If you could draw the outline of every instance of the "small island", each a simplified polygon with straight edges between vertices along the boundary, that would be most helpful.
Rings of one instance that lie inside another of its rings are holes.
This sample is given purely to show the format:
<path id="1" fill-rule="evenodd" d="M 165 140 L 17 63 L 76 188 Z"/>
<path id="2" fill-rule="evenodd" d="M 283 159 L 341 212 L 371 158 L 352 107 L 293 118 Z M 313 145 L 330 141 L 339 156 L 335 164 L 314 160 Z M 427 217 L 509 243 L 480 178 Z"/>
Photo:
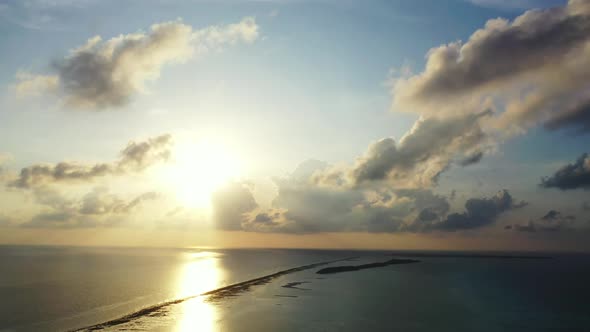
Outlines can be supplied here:
<path id="1" fill-rule="evenodd" d="M 329 274 L 345 272 L 356 271 L 366 269 L 376 268 L 399 264 L 407 264 L 420 262 L 419 260 L 409 259 L 398 259 L 394 258 L 389 260 L 385 262 L 379 262 L 359 265 L 353 266 L 339 266 L 329 267 L 321 269 L 316 272 L 318 274 Z"/>

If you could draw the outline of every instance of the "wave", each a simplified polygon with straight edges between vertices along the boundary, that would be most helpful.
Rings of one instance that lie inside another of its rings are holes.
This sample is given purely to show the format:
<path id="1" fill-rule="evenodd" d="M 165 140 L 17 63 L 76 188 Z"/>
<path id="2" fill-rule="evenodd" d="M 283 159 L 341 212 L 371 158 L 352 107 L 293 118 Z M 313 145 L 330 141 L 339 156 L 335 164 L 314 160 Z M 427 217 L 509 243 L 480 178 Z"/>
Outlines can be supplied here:
<path id="1" fill-rule="evenodd" d="M 354 259 L 357 257 L 347 258 L 311 264 L 280 271 L 260 277 L 232 284 L 196 295 L 159 303 L 155 305 L 147 307 L 127 315 L 102 323 L 73 330 L 73 332 L 81 332 L 96 331 L 127 323 L 136 319 L 150 315 L 156 315 L 166 307 L 177 304 L 202 296 L 206 296 L 208 301 L 219 301 L 229 297 L 236 296 L 241 293 L 246 292 L 255 286 L 267 284 L 273 280 L 282 276 L 334 263 Z"/>

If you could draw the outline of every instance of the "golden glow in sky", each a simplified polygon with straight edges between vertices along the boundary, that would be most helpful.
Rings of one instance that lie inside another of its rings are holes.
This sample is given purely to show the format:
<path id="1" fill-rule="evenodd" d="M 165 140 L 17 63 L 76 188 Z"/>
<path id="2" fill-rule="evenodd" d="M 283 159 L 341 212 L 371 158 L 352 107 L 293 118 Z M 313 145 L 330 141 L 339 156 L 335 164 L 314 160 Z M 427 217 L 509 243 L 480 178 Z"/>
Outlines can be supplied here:
<path id="1" fill-rule="evenodd" d="M 210 209 L 211 194 L 225 183 L 239 176 L 241 170 L 239 161 L 235 153 L 225 146 L 212 140 L 203 139 L 199 140 L 186 140 L 177 143 L 172 155 L 171 164 L 161 171 L 166 186 L 171 188 L 180 204 L 189 208 Z"/>

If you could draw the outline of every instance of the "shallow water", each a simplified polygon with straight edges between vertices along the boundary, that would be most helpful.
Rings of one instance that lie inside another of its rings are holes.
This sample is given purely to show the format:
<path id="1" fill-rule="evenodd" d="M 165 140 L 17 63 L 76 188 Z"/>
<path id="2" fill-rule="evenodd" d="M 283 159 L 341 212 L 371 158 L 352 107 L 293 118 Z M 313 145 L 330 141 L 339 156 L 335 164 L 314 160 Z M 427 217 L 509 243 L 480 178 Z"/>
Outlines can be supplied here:
<path id="1" fill-rule="evenodd" d="M 351 265 L 390 260 L 389 252 L 346 251 L 274 250 L 110 249 L 27 247 L 0 247 L 0 331 L 42 331 L 69 330 L 108 321 L 156 304 L 176 299 L 187 300 L 162 306 L 119 324 L 108 324 L 100 328 L 107 331 L 131 330 L 142 331 L 357 331 L 589 331 L 590 325 L 586 303 L 590 295 L 590 258 L 578 255 L 556 255 L 551 259 L 517 259 L 453 257 L 418 257 L 419 263 L 325 275 L 316 274 L 318 267 L 282 275 L 224 296 L 194 296 L 216 288 L 304 265 L 356 256 L 356 261 L 332 263 L 328 266 Z"/>

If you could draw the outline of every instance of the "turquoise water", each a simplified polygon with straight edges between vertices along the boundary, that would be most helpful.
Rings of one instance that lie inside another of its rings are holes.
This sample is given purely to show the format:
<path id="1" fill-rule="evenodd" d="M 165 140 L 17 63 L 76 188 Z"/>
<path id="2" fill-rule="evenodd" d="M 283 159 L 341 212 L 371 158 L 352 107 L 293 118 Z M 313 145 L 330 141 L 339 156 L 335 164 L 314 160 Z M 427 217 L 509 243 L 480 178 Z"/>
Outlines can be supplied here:
<path id="1" fill-rule="evenodd" d="M 418 257 L 419 263 L 327 275 L 316 274 L 318 267 L 283 275 L 225 296 L 194 296 L 216 288 L 308 264 L 357 256 L 355 261 L 337 262 L 330 265 L 353 265 L 390 259 L 392 252 L 284 250 L 113 249 L 37 247 L 0 247 L 0 331 L 51 331 L 70 330 L 105 322 L 157 304 L 168 304 L 119 324 L 108 324 L 101 328 L 107 331 L 133 330 L 140 331 L 484 331 L 590 331 L 590 321 L 586 303 L 590 295 L 590 257 L 580 255 L 552 255 L 553 259 L 527 259 Z M 167 303 L 177 299 L 186 299 L 175 303 Z"/>

